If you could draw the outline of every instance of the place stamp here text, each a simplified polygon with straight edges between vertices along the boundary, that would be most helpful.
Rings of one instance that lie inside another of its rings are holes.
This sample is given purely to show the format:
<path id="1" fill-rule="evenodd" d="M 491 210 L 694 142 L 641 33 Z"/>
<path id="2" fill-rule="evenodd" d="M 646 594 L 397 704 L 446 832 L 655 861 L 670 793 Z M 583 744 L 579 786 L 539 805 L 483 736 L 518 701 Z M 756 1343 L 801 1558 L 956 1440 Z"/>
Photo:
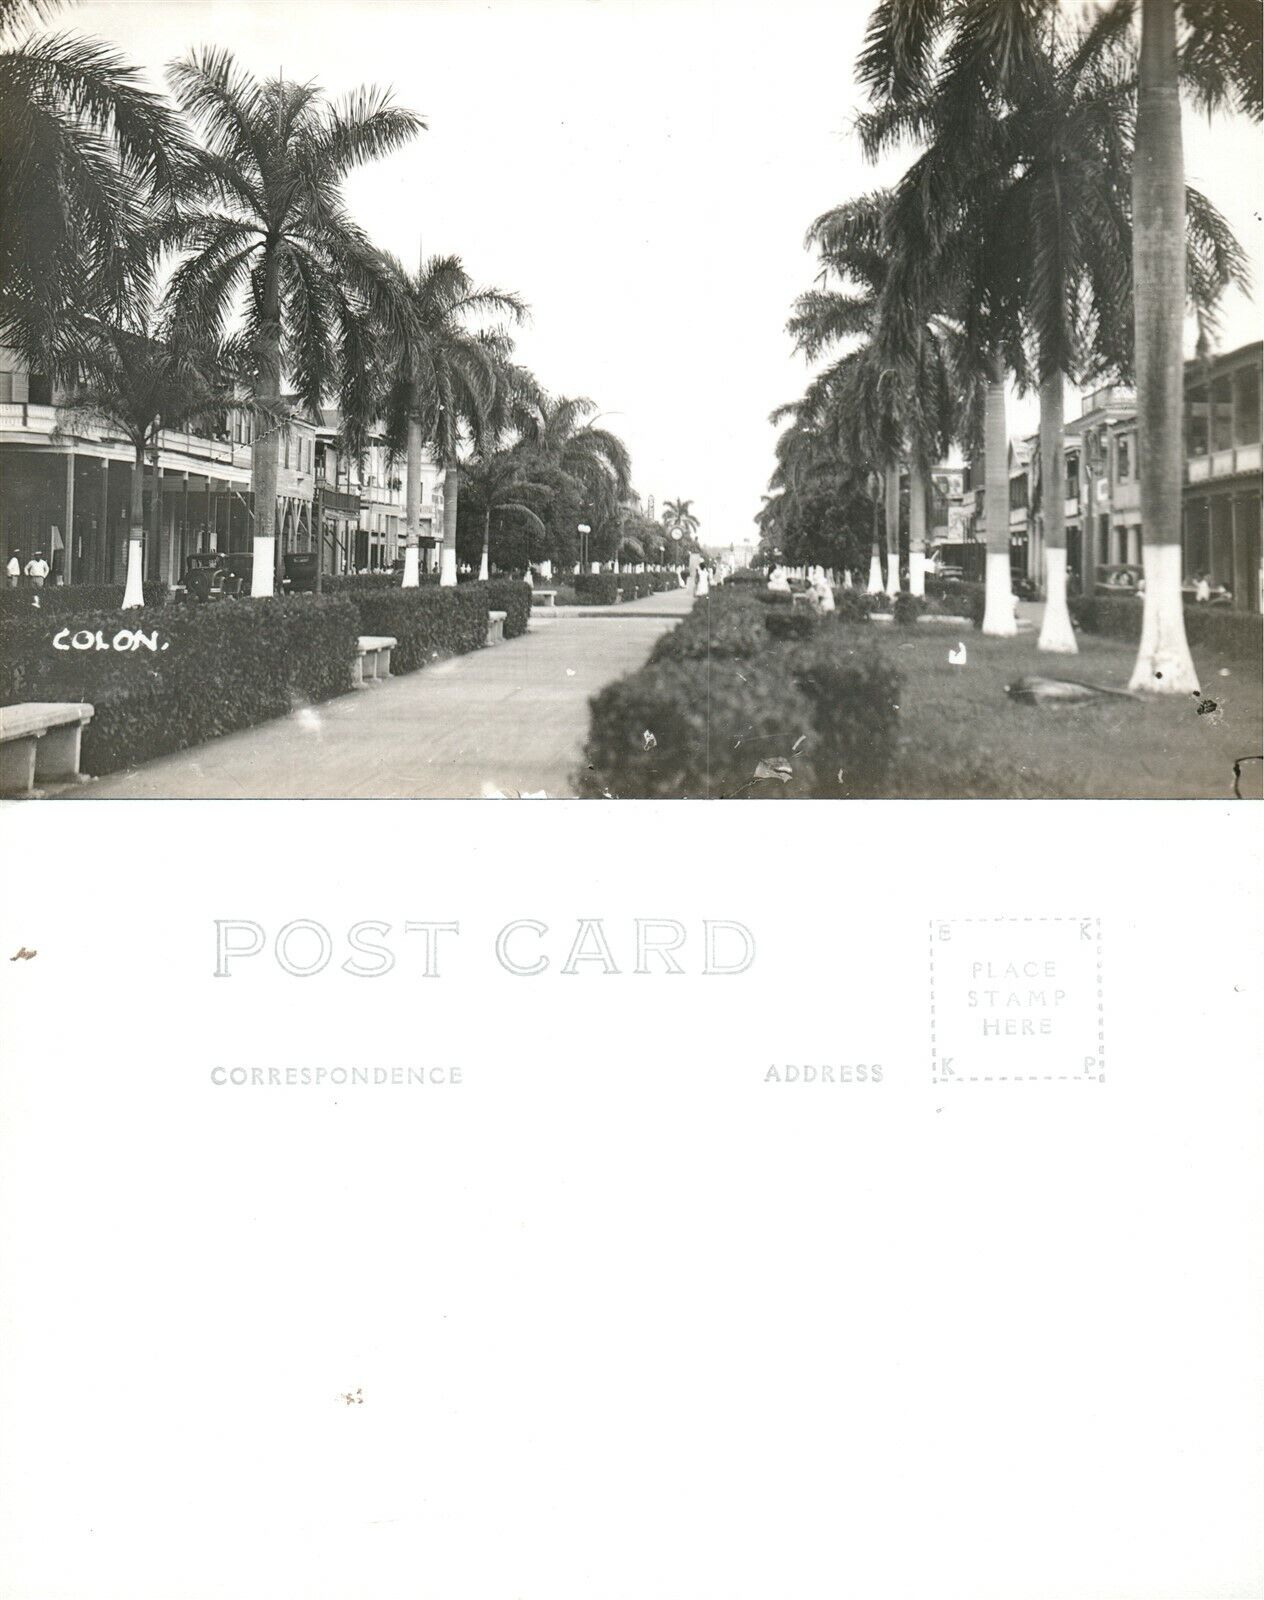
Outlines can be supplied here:
<path id="1" fill-rule="evenodd" d="M 992 918 L 934 919 L 929 928 L 929 1015 L 932 1082 L 1105 1082 L 1105 1043 L 1101 922 L 1098 918 L 1001 916 Z"/>

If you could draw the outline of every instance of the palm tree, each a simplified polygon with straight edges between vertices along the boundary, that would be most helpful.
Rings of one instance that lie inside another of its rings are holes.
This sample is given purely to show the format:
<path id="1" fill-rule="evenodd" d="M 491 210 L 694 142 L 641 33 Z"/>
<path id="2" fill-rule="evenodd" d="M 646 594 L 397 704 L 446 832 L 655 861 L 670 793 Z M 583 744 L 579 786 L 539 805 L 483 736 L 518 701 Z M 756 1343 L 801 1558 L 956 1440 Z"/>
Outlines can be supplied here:
<path id="1" fill-rule="evenodd" d="M 678 531 L 684 536 L 696 534 L 700 525 L 699 519 L 692 511 L 692 499 L 687 499 L 665 500 L 662 512 L 662 522 L 669 532 Z"/>
<path id="2" fill-rule="evenodd" d="M 253 360 L 251 388 L 258 408 L 252 456 L 254 523 L 253 595 L 272 594 L 275 580 L 275 513 L 280 433 L 274 418 L 286 366 L 299 401 L 314 414 L 332 384 L 341 387 L 342 413 L 353 433 L 372 415 L 377 364 L 401 347 L 407 314 L 395 278 L 346 209 L 340 184 L 353 169 L 397 150 L 426 125 L 420 117 L 396 106 L 386 92 L 364 88 L 331 105 L 315 84 L 254 79 L 223 49 L 204 49 L 175 62 L 168 71 L 173 94 L 205 138 L 186 181 L 180 215 L 163 237 L 186 253 L 172 275 L 169 298 L 174 318 L 198 344 L 217 343 L 240 316 Z"/>
<path id="3" fill-rule="evenodd" d="M 456 255 L 424 260 L 414 276 L 393 258 L 388 258 L 396 288 L 408 311 L 384 404 L 387 440 L 394 450 L 407 449 L 407 538 L 403 584 L 409 588 L 419 583 L 420 467 L 423 443 L 431 443 L 444 470 L 444 528 L 440 565 L 440 585 L 455 585 L 458 499 L 462 473 L 459 452 L 463 434 L 487 443 L 486 433 L 500 431 L 493 413 L 499 391 L 511 395 L 527 381 L 522 369 L 510 367 L 506 341 L 482 336 L 473 324 L 480 316 L 495 315 L 521 323 L 527 312 L 520 299 L 509 291 L 476 286 Z M 506 400 L 504 421 L 508 421 L 511 404 Z"/>
<path id="4" fill-rule="evenodd" d="M 139 72 L 106 43 L 66 33 L 21 36 L 60 9 L 58 0 L 0 0 L 0 220 L 0 340 L 42 373 L 72 370 L 92 339 L 88 323 L 125 307 L 146 275 L 145 253 L 136 245 L 143 228 L 173 186 L 186 144 L 178 120 L 159 97 L 141 87 Z"/>
<path id="5" fill-rule="evenodd" d="M 1135 160 L 1133 174 L 1135 336 L 1138 401 L 1138 444 L 1145 586 L 1141 643 L 1129 687 L 1159 693 L 1188 693 L 1199 687 L 1186 636 L 1181 591 L 1181 518 L 1183 462 L 1183 339 L 1186 298 L 1186 202 L 1178 76 L 1182 67 L 1198 102 L 1207 110 L 1227 104 L 1261 120 L 1261 15 L 1259 7 L 1239 0 L 1143 0 Z M 1177 10 L 1188 27 L 1183 46 L 1178 53 Z"/>
<path id="6" fill-rule="evenodd" d="M 912 593 L 923 593 L 927 487 L 931 465 L 946 448 L 954 426 L 949 377 L 949 324 L 933 307 L 889 294 L 890 263 L 907 248 L 896 232 L 897 217 L 888 192 L 878 191 L 838 206 L 818 217 L 809 230 L 806 243 L 819 249 L 822 269 L 817 289 L 798 298 L 788 327 L 802 353 L 813 360 L 838 339 L 866 335 L 851 383 L 860 383 L 854 399 L 877 415 L 866 446 L 852 429 L 851 450 L 875 457 L 874 464 L 883 474 L 886 535 L 888 588 L 894 594 L 900 586 L 899 517 L 899 469 L 902 456 L 909 464 L 909 577 Z M 830 288 L 831 276 L 844 287 Z"/>
<path id="7" fill-rule="evenodd" d="M 493 520 L 505 517 L 517 517 L 542 536 L 547 536 L 548 528 L 529 501 L 532 496 L 549 497 L 553 491 L 550 485 L 530 477 L 527 462 L 511 450 L 485 456 L 477 455 L 462 464 L 462 492 L 465 500 L 482 513 L 483 525 L 479 579 L 486 582 L 490 574 L 490 546 Z"/>
<path id="8" fill-rule="evenodd" d="M 158 335 L 142 313 L 128 330 L 102 326 L 81 358 L 82 376 L 61 408 L 67 412 L 99 421 L 122 434 L 133 447 L 129 533 L 123 608 L 143 606 L 143 491 L 146 454 L 152 451 L 155 459 L 154 488 L 155 529 L 157 525 L 157 450 L 161 431 L 217 419 L 236 396 L 235 376 L 227 352 L 201 350 Z"/>
<path id="9" fill-rule="evenodd" d="M 534 475 L 557 488 L 559 501 L 575 503 L 570 497 L 577 492 L 582 517 L 595 531 L 598 538 L 611 534 L 616 540 L 623 504 L 631 491 L 631 464 L 627 447 L 613 432 L 597 426 L 596 403 L 584 397 L 546 398 L 529 408 L 520 425 L 520 448 Z"/>
<path id="10" fill-rule="evenodd" d="M 1146 589 L 1142 641 L 1132 687 L 1182 693 L 1197 683 L 1185 636 L 1180 596 L 1180 519 L 1182 466 L 1183 344 L 1187 259 L 1196 263 L 1190 278 L 1195 300 L 1211 301 L 1236 274 L 1232 241 L 1205 203 L 1187 196 L 1183 181 L 1178 83 L 1183 74 L 1206 109 L 1228 103 L 1259 120 L 1261 107 L 1260 12 L 1240 0 L 1142 0 L 1142 39 L 1131 213 L 1141 491 Z M 931 141 L 919 180 L 925 214 L 954 217 L 996 155 L 994 141 L 1006 115 L 1019 125 L 1030 116 L 1030 86 L 1049 81 L 1048 43 L 1056 9 L 1050 0 L 1027 5 L 979 6 L 952 0 L 883 0 L 873 11 L 858 69 L 876 108 L 862 123 L 862 138 L 872 151 L 903 132 Z M 1046 459 L 1060 463 L 1059 424 L 1051 409 L 1061 402 L 1060 342 L 1048 309 L 1056 302 L 1056 280 L 1048 275 L 1037 316 Z M 1046 268 L 1087 216 L 1067 208 L 1051 211 L 1047 189 L 1029 233 Z M 1078 59 L 1086 66 L 1119 35 L 1132 13 L 1131 0 L 1121 0 L 1085 34 Z M 1119 251 L 1117 160 L 1107 186 L 1085 189 L 1101 223 L 1103 205 L 1111 207 L 1107 243 Z M 1185 240 L 1187 205 L 1215 242 Z M 1013 222 L 992 233 L 998 252 L 1017 236 Z M 1047 524 L 1056 486 L 1056 478 L 1043 489 Z M 1178 53 L 1177 10 L 1187 25 Z M 1118 306 L 1118 284 L 1106 296 Z M 980 260 L 997 265 L 990 250 Z"/>

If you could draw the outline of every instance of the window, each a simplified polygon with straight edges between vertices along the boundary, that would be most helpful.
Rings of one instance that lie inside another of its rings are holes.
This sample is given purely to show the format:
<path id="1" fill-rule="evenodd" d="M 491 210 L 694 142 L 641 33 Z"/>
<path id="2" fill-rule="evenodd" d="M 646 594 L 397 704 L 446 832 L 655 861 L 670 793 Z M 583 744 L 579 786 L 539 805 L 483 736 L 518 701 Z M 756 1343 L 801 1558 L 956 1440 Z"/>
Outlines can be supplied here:
<path id="1" fill-rule="evenodd" d="M 1116 449 L 1117 455 L 1117 478 L 1122 482 L 1130 480 L 1132 465 L 1131 436 L 1123 435 L 1117 439 Z"/>
<path id="2" fill-rule="evenodd" d="M 289 469 L 290 463 L 290 437 L 287 429 L 284 438 L 284 466 Z"/>
<path id="3" fill-rule="evenodd" d="M 1191 457 L 1204 456 L 1208 453 L 1209 445 L 1208 410 L 1208 392 L 1205 385 L 1189 390 L 1186 397 L 1186 443 L 1187 455 Z"/>
<path id="4" fill-rule="evenodd" d="M 1071 454 L 1066 457 L 1065 468 L 1065 494 L 1067 499 L 1078 499 L 1079 493 L 1079 454 Z"/>
<path id="5" fill-rule="evenodd" d="M 1217 451 L 1229 449 L 1233 443 L 1233 423 L 1232 380 L 1226 373 L 1212 384 L 1212 450 Z"/>
<path id="6" fill-rule="evenodd" d="M 1239 369 L 1235 376 L 1235 443 L 1239 445 L 1259 444 L 1261 437 L 1261 374 L 1259 368 L 1253 365 Z"/>

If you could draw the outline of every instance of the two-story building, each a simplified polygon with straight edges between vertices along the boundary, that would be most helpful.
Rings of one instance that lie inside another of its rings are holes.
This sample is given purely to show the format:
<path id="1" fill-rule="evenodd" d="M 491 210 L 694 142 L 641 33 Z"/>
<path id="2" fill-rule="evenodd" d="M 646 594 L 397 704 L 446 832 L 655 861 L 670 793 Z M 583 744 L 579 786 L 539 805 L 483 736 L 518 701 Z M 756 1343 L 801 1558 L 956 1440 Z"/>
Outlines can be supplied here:
<path id="1" fill-rule="evenodd" d="M 392 458 L 381 433 L 372 434 L 363 459 L 357 460 L 343 448 L 341 415 L 336 408 L 325 408 L 316 429 L 317 471 L 317 521 L 322 533 L 322 571 L 334 573 L 389 570 L 401 554 L 406 532 L 405 463 Z M 443 500 L 441 472 L 430 449 L 422 449 L 420 516 L 423 571 L 437 565 L 435 550 L 442 535 Z"/>
<path id="2" fill-rule="evenodd" d="M 1187 363 L 1185 381 L 1186 486 L 1184 490 L 1183 565 L 1186 577 L 1207 573 L 1213 586 L 1222 586 L 1231 592 L 1235 609 L 1260 611 L 1264 578 L 1261 569 L 1261 366 L 1263 345 L 1258 341 L 1210 360 Z"/>
<path id="3" fill-rule="evenodd" d="M 68 397 L 0 349 L 0 537 L 7 555 L 15 549 L 23 562 L 42 549 L 58 582 L 123 583 L 135 457 L 132 445 L 111 426 L 74 410 Z M 143 491 L 146 580 L 175 584 L 183 577 L 187 555 L 200 550 L 249 551 L 252 543 L 251 455 L 254 422 L 249 406 L 226 409 L 216 426 L 200 432 L 164 430 L 146 455 Z M 310 547 L 315 471 L 315 429 L 297 416 L 285 431 L 281 444 L 274 523 L 280 551 Z"/>

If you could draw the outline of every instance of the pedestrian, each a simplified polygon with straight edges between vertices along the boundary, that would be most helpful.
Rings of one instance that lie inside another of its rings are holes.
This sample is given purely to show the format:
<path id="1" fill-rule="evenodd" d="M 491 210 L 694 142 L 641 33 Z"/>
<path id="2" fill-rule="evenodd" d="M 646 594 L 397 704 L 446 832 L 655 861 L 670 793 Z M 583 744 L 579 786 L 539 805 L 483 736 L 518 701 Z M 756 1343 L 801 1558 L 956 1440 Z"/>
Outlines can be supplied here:
<path id="1" fill-rule="evenodd" d="M 37 550 L 32 558 L 25 566 L 25 574 L 32 587 L 38 589 L 42 588 L 50 570 L 42 551 Z"/>
<path id="2" fill-rule="evenodd" d="M 7 585 L 11 590 L 19 587 L 22 570 L 20 550 L 13 548 L 7 564 Z"/>
<path id="3" fill-rule="evenodd" d="M 1211 598 L 1211 590 L 1208 573 L 1202 573 L 1197 576 L 1195 587 L 1195 600 L 1199 603 L 1208 603 Z"/>
<path id="4" fill-rule="evenodd" d="M 709 592 L 709 578 L 706 564 L 699 564 L 695 579 L 695 597 L 706 597 Z"/>

